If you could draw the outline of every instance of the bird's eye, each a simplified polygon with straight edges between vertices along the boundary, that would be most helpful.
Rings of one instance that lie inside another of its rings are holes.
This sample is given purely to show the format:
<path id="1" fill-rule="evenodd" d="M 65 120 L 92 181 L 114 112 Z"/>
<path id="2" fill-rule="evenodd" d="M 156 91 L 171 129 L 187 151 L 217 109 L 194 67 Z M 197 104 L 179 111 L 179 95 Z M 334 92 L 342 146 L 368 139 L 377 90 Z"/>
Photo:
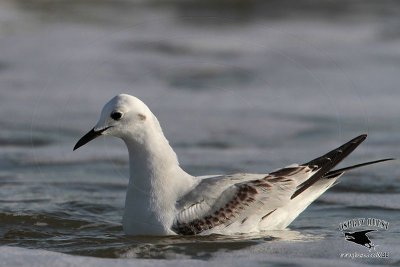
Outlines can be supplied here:
<path id="1" fill-rule="evenodd" d="M 123 114 L 120 112 L 114 112 L 111 114 L 111 118 L 115 120 L 120 120 L 121 119 Z"/>

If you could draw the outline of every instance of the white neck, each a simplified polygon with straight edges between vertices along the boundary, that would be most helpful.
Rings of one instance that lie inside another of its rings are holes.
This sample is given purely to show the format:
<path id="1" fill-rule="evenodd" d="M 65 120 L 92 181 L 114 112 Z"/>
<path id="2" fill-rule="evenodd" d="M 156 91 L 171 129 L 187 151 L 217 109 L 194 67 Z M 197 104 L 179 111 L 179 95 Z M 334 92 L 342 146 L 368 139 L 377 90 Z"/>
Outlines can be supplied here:
<path id="1" fill-rule="evenodd" d="M 159 232 L 153 234 L 164 233 L 169 230 L 175 215 L 175 202 L 195 185 L 195 179 L 180 168 L 177 157 L 164 135 L 155 116 L 150 126 L 145 128 L 149 131 L 144 134 L 143 139 L 139 142 L 134 137 L 126 136 L 124 140 L 128 148 L 129 153 L 130 177 L 125 205 L 124 224 L 124 230 L 129 233 L 136 234 L 136 231 L 146 231 L 146 225 L 152 224 L 153 232 L 159 225 Z M 142 223 L 143 227 L 138 226 L 137 223 Z"/>

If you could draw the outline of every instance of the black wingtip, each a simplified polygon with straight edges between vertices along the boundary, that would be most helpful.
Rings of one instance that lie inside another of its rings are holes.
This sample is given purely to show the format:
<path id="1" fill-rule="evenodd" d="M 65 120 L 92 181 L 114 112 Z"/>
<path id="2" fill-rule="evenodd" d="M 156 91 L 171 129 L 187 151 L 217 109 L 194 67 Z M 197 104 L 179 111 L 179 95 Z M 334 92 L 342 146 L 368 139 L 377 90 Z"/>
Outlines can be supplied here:
<path id="1" fill-rule="evenodd" d="M 358 142 L 356 143 L 364 141 L 367 137 L 369 135 L 365 134 L 362 134 L 360 135 L 352 140 L 354 140 L 354 142 Z"/>
<path id="2" fill-rule="evenodd" d="M 323 165 L 326 165 L 327 169 L 323 168 L 326 170 L 321 170 L 321 172 L 326 172 L 330 169 L 334 167 L 342 160 L 346 157 L 352 152 L 367 138 L 367 134 L 362 134 L 352 139 L 341 146 L 329 152 L 324 155 L 302 165 L 305 166 L 315 165 L 319 167 L 323 167 Z M 326 160 L 329 159 L 328 161 Z"/>
<path id="3" fill-rule="evenodd" d="M 351 146 L 356 145 L 352 151 L 359 145 L 366 140 L 366 139 L 368 135 L 367 134 L 363 134 L 361 135 L 360 135 L 354 138 L 343 145 L 341 146 L 343 147 L 347 147 Z"/>
<path id="4" fill-rule="evenodd" d="M 300 184 L 298 188 L 290 198 L 293 199 L 315 183 L 316 182 L 338 164 L 351 153 L 367 138 L 367 134 L 362 134 L 347 142 L 341 146 L 329 152 L 324 155 L 302 165 L 303 166 L 311 166 L 315 169 L 319 169 L 314 175 L 307 180 Z"/>
<path id="5" fill-rule="evenodd" d="M 367 162 L 362 163 L 346 167 L 328 172 L 322 177 L 329 179 L 329 178 L 333 178 L 337 176 L 342 174 L 344 172 L 361 167 L 383 162 L 397 160 L 396 158 L 386 158 L 384 159 L 383 159 Z"/>

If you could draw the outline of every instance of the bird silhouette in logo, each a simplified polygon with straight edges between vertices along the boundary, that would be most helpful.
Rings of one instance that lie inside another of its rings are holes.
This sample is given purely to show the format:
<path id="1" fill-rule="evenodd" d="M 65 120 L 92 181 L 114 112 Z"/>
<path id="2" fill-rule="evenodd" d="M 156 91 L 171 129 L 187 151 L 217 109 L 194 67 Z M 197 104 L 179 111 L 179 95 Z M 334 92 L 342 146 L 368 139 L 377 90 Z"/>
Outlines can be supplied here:
<path id="1" fill-rule="evenodd" d="M 374 246 L 369 238 L 366 234 L 376 230 L 364 230 L 366 231 L 350 232 L 345 232 L 344 234 L 347 241 L 353 242 L 366 247 L 369 249 L 373 248 Z"/>

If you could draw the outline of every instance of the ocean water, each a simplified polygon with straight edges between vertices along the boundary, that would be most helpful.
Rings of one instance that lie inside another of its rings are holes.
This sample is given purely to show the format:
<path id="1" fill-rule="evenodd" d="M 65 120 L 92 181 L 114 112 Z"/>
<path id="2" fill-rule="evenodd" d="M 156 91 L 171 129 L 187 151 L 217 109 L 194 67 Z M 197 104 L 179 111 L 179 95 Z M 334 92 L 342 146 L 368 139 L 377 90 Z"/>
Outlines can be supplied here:
<path id="1" fill-rule="evenodd" d="M 73 153 L 72 148 L 78 139 L 96 124 L 102 105 L 116 94 L 124 92 L 140 97 L 156 114 L 184 169 L 195 175 L 243 172 L 265 173 L 289 164 L 306 162 L 336 147 L 362 133 L 368 133 L 369 137 L 341 166 L 387 157 L 399 158 L 400 130 L 400 58 L 399 5 L 392 1 L 323 1 L 319 4 L 300 1 L 294 6 L 282 1 L 240 3 L 183 1 L 171 2 L 156 1 L 148 2 L 121 0 L 113 4 L 103 1 L 8 1 L 0 3 L 0 266 L 109 266 L 188 265 L 255 266 L 282 265 L 335 266 L 344 264 L 353 266 L 400 265 L 400 249 L 400 174 L 398 161 L 363 168 L 345 175 L 339 184 L 327 192 L 296 219 L 287 230 L 253 235 L 193 237 L 128 237 L 123 234 L 121 223 L 128 173 L 127 151 L 120 140 L 100 138 Z M 345 240 L 339 224 L 354 218 L 376 218 L 390 222 L 387 230 L 379 229 L 369 235 L 376 247 L 371 250 Z M 353 256 L 387 251 L 388 256 L 382 258 Z M 353 257 L 343 258 L 342 253 L 352 253 Z"/>

